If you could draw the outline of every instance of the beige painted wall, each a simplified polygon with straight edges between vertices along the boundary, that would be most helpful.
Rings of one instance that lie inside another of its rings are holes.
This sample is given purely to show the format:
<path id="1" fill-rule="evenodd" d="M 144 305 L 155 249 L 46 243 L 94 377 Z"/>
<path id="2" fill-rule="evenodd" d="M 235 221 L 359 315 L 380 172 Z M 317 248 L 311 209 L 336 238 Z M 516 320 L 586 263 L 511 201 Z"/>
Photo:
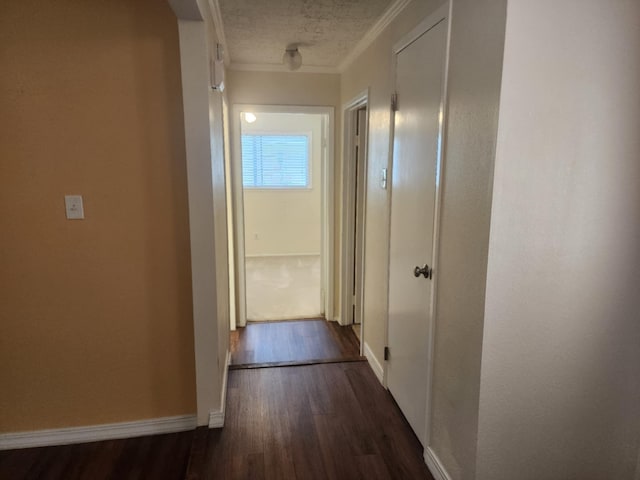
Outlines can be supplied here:
<path id="1" fill-rule="evenodd" d="M 320 255 L 321 250 L 322 148 L 322 115 L 269 113 L 256 113 L 257 118 L 254 123 L 242 122 L 242 133 L 271 133 L 275 134 L 290 133 L 310 134 L 310 164 L 311 184 L 310 188 L 298 189 L 244 189 L 245 255 L 315 254 Z"/>
<path id="2" fill-rule="evenodd" d="M 474 478 L 485 292 L 493 174 L 500 94 L 506 0 L 453 0 L 448 90 L 445 154 L 443 174 L 437 293 L 436 329 L 432 389 L 432 416 L 430 446 L 454 480 Z"/>
<path id="3" fill-rule="evenodd" d="M 390 167 L 390 135 L 391 123 L 390 100 L 393 87 L 393 75 L 391 63 L 393 45 L 443 2 L 438 1 L 414 0 L 401 13 L 382 33 L 371 46 L 365 50 L 343 74 L 341 78 L 341 100 L 344 104 L 366 89 L 370 89 L 369 108 L 368 171 L 365 214 L 366 228 L 365 276 L 364 281 L 364 339 L 381 365 L 386 338 L 388 285 L 388 264 L 390 199 L 389 190 L 385 190 L 380 187 L 380 177 L 382 169 Z"/>
<path id="4" fill-rule="evenodd" d="M 335 318 L 339 311 L 339 265 L 340 217 L 341 213 L 340 188 L 341 183 L 339 155 L 339 132 L 341 131 L 339 110 L 340 100 L 340 76 L 335 74 L 288 73 L 274 72 L 257 72 L 235 71 L 227 71 L 227 82 L 229 104 L 287 105 L 314 106 L 327 106 L 335 108 L 334 151 L 334 200 L 335 204 L 334 215 L 334 245 L 335 299 L 333 315 L 327 314 L 329 318 Z"/>
<path id="5" fill-rule="evenodd" d="M 638 92 L 640 81 L 640 3 L 636 1 L 573 0 L 559 3 L 547 0 L 539 2 L 509 1 L 489 258 L 478 442 L 478 480 L 522 479 L 638 480 L 640 473 L 640 377 L 637 372 L 640 361 L 640 102 Z"/>
<path id="6" fill-rule="evenodd" d="M 107 3 L 35 1 L 3 2 L 0 8 L 0 168 L 0 305 L 0 431 L 5 432 L 103 423 L 195 413 L 195 391 L 191 283 L 184 139 L 177 26 L 175 17 L 165 2 L 119 0 Z M 86 220 L 65 220 L 63 195 L 71 193 L 84 195 Z"/>

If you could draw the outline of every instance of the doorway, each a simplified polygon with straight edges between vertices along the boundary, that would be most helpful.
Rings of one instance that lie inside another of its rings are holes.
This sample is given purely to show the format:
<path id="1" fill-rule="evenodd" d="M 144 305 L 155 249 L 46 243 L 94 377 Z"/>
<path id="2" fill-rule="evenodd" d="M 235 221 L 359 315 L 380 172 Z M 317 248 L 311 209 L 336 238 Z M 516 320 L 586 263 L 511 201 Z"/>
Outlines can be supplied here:
<path id="1" fill-rule="evenodd" d="M 329 281 L 332 277 L 332 208 L 332 137 L 333 109 L 329 107 L 306 107 L 247 105 L 234 105 L 232 117 L 234 150 L 232 158 L 233 202 L 237 284 L 237 326 L 244 327 L 249 322 L 260 322 L 320 318 L 331 312 L 333 300 Z"/>
<path id="2" fill-rule="evenodd" d="M 343 325 L 351 325 L 363 349 L 364 270 L 365 238 L 365 213 L 367 182 L 368 108 L 368 90 L 362 92 L 343 107 L 344 134 L 343 169 L 343 187 L 344 203 L 342 223 L 342 251 L 343 265 L 341 277 L 342 282 L 341 315 Z"/>

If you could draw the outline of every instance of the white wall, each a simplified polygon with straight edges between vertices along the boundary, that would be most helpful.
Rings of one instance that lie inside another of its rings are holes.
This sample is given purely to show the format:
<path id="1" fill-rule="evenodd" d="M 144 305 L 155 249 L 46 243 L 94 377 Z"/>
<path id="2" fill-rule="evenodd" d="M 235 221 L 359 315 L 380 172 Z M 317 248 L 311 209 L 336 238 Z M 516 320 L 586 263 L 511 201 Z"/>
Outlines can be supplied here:
<path id="1" fill-rule="evenodd" d="M 640 97 L 640 3 L 636 0 L 567 0 L 562 2 L 511 0 L 508 9 L 487 286 L 478 440 L 478 480 L 526 479 L 637 480 L 640 425 Z"/>
<path id="2" fill-rule="evenodd" d="M 221 99 L 219 93 L 210 93 L 209 82 L 207 40 L 204 22 L 178 19 L 185 127 L 185 139 L 187 163 L 193 304 L 194 339 L 196 362 L 198 425 L 208 425 L 210 411 L 220 411 L 222 386 L 228 342 L 228 280 L 225 276 L 226 268 L 226 209 L 224 183 L 224 160 L 222 154 Z"/>
<path id="3" fill-rule="evenodd" d="M 475 466 L 485 290 L 492 191 L 492 180 L 498 122 L 506 1 L 453 0 L 452 14 L 445 153 L 444 157 L 438 267 L 435 273 L 437 291 L 434 363 L 432 394 L 432 417 L 429 446 L 445 467 L 452 479 L 474 479 Z"/>
<path id="4" fill-rule="evenodd" d="M 244 189 L 245 255 L 315 254 L 320 255 L 321 248 L 322 196 L 322 115 L 316 114 L 256 113 L 256 120 L 253 124 L 242 121 L 242 133 L 271 133 L 276 134 L 289 133 L 310 134 L 310 164 L 311 184 L 310 188 L 296 189 Z"/>

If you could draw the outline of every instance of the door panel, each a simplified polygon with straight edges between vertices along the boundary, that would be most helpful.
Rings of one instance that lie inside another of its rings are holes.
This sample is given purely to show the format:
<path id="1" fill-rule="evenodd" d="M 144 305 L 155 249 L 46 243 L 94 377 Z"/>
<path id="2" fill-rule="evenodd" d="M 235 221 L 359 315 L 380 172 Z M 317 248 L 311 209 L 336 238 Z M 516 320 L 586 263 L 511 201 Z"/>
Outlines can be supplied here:
<path id="1" fill-rule="evenodd" d="M 419 439 L 424 442 L 426 405 L 428 336 L 432 296 L 432 281 L 422 276 L 416 278 L 413 271 L 416 266 L 432 265 L 432 256 L 439 130 L 446 42 L 447 23 L 443 20 L 397 54 L 396 84 L 398 96 L 398 109 L 395 115 L 395 130 L 393 150 L 390 247 L 389 326 L 388 330 L 390 351 L 387 374 L 388 387 Z"/>

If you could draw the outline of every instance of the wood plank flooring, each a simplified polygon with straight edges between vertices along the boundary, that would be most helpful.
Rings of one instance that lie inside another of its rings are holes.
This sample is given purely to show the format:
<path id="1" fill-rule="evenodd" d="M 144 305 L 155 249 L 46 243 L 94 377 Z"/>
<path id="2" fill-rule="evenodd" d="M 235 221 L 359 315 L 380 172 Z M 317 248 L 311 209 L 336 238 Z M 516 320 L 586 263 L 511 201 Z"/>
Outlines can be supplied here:
<path id="1" fill-rule="evenodd" d="M 232 480 L 241 479 L 307 480 L 432 479 L 422 457 L 422 448 L 388 392 L 380 385 L 367 363 L 354 362 L 256 370 L 230 371 L 227 410 L 224 430 L 198 430 L 194 444 L 195 460 L 190 463 L 187 478 L 191 480 L 216 478 Z"/>
<path id="2" fill-rule="evenodd" d="M 328 322 L 322 319 L 274 322 L 249 322 L 246 327 L 241 327 L 231 333 L 231 364 L 235 368 L 253 366 L 278 366 L 296 364 L 304 364 L 326 362 L 364 360 L 359 355 L 359 342 L 351 327 L 342 327 L 336 322 Z"/>
<path id="3" fill-rule="evenodd" d="M 0 452 L 0 479 L 22 480 L 29 479 L 61 480 L 132 479 L 158 480 L 199 479 L 241 480 L 245 479 L 302 480 L 325 479 L 348 480 L 432 479 L 422 459 L 422 448 L 388 392 L 380 385 L 366 361 L 279 368 L 237 370 L 229 372 L 227 408 L 224 428 L 212 430 L 202 428 L 188 432 L 66 446 L 17 450 Z"/>
<path id="4" fill-rule="evenodd" d="M 61 446 L 0 451 L 0 479 L 7 480 L 113 480 L 119 479 L 136 480 L 156 479 L 169 480 L 183 480 L 187 469 L 194 431 L 180 433 Z"/>

